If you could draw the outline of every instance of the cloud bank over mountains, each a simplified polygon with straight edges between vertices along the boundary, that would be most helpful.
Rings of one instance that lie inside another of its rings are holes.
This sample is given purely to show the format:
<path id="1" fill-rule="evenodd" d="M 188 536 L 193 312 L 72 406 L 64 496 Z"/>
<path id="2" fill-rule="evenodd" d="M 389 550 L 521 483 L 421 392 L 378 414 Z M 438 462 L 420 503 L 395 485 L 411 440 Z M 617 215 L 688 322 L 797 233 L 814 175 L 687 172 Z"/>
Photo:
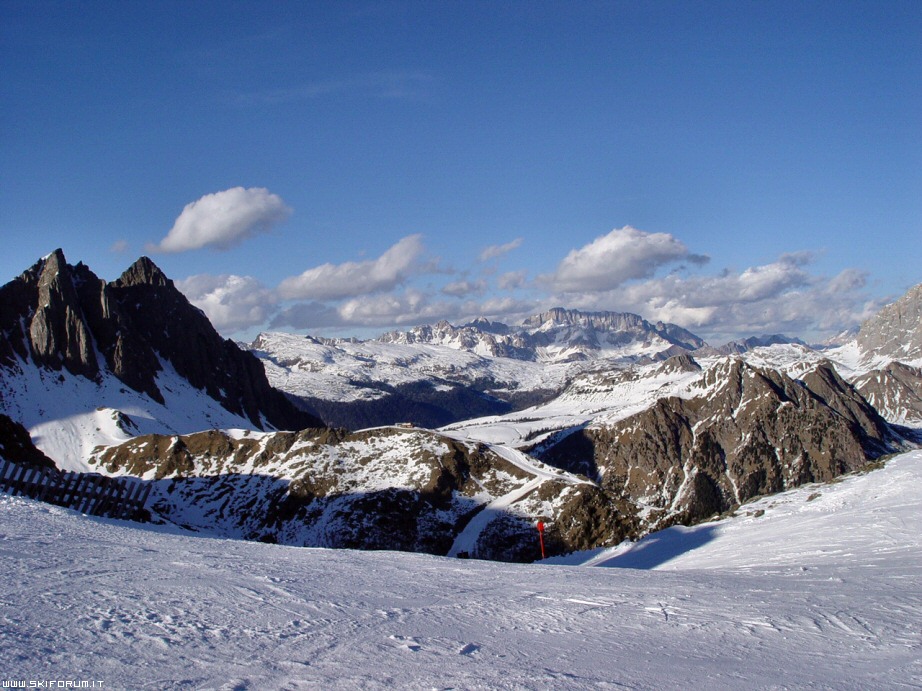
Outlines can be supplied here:
<path id="1" fill-rule="evenodd" d="M 483 248 L 469 267 L 448 268 L 428 250 L 422 233 L 402 237 L 378 257 L 336 264 L 325 263 L 280 280 L 276 286 L 267 286 L 251 276 L 198 274 L 176 282 L 178 287 L 227 335 L 260 328 L 340 331 L 395 328 L 444 319 L 458 323 L 480 316 L 511 322 L 556 305 L 586 310 L 634 312 L 650 320 L 677 323 L 713 341 L 775 332 L 817 339 L 850 328 L 875 312 L 884 301 L 869 301 L 865 295 L 866 274 L 849 268 L 830 278 L 813 273 L 818 256 L 802 251 L 783 255 L 771 263 L 740 269 L 711 269 L 708 256 L 692 252 L 683 241 L 670 233 L 645 231 L 625 225 L 568 252 L 549 273 L 530 276 L 528 271 L 512 265 L 518 250 L 542 252 L 521 238 Z M 155 248 L 160 251 L 180 252 L 198 249 L 225 249 L 274 227 L 292 213 L 281 198 L 265 189 L 239 187 L 205 196 L 186 206 L 168 235 Z"/>
<path id="2" fill-rule="evenodd" d="M 278 287 L 278 294 L 282 300 L 334 300 L 389 291 L 404 284 L 413 274 L 419 271 L 417 263 L 424 251 L 421 235 L 411 235 L 400 240 L 377 259 L 360 262 L 348 262 L 338 265 L 327 263 L 315 268 L 309 269 L 298 276 L 284 279 Z"/>

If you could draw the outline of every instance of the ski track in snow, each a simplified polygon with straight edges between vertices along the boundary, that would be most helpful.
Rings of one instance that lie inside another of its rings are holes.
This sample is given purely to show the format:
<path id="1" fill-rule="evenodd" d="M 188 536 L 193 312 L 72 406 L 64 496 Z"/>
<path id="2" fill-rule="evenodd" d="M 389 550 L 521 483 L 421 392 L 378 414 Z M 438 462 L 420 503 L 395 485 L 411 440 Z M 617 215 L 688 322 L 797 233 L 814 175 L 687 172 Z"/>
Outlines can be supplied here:
<path id="1" fill-rule="evenodd" d="M 645 549 L 662 552 L 646 569 L 506 564 L 408 554 L 295 548 L 193 536 L 180 531 L 95 518 L 21 498 L 0 497 L 0 673 L 3 679 L 101 680 L 107 689 L 382 689 L 386 688 L 545 689 L 750 689 L 909 689 L 922 687 L 922 510 L 917 496 L 922 477 L 922 451 L 891 459 L 885 468 L 830 485 L 805 488 L 743 506 L 734 519 L 654 535 L 620 552 L 636 559 Z M 611 566 L 617 557 L 610 553 L 573 557 Z"/>
<path id="2" fill-rule="evenodd" d="M 484 506 L 480 510 L 457 536 L 447 554 L 448 557 L 456 557 L 461 553 L 476 554 L 475 548 L 481 534 L 492 521 L 502 515 L 507 509 L 528 496 L 548 480 L 557 480 L 573 484 L 592 484 L 574 475 L 541 464 L 520 451 L 499 445 L 488 445 L 490 450 L 522 470 L 535 477 L 522 486 L 493 500 Z M 445 435 L 465 442 L 465 437 L 448 433 Z"/>

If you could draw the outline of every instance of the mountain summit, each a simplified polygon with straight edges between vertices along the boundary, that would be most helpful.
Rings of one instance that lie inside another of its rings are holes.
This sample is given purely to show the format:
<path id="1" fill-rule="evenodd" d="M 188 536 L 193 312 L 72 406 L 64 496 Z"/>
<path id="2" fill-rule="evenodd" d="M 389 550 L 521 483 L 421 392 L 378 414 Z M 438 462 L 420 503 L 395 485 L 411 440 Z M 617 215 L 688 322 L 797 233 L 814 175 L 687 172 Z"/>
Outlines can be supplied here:
<path id="1" fill-rule="evenodd" d="M 883 308 L 876 315 L 862 323 L 856 338 L 857 345 L 867 359 L 879 358 L 907 362 L 922 360 L 922 283 L 912 288 L 899 299 Z"/>
<path id="2" fill-rule="evenodd" d="M 106 283 L 83 264 L 69 265 L 61 249 L 57 249 L 0 289 L 0 370 L 15 371 L 31 365 L 45 372 L 65 372 L 99 383 L 109 373 L 128 387 L 162 404 L 165 397 L 157 378 L 168 368 L 222 406 L 226 410 L 249 420 L 259 428 L 297 429 L 321 425 L 317 419 L 297 409 L 282 393 L 270 387 L 259 359 L 221 337 L 202 312 L 193 306 L 150 259 L 142 256 L 114 282 Z"/>
<path id="3" fill-rule="evenodd" d="M 454 326 L 445 321 L 432 325 L 418 326 L 406 332 L 389 332 L 378 339 L 383 343 L 444 345 L 491 357 L 504 357 L 522 360 L 559 363 L 591 360 L 601 357 L 647 357 L 664 359 L 680 350 L 694 350 L 705 345 L 703 340 L 678 325 L 659 322 L 654 325 L 636 314 L 612 312 L 586 312 L 558 307 L 529 317 L 516 327 L 480 318 L 464 326 Z"/>

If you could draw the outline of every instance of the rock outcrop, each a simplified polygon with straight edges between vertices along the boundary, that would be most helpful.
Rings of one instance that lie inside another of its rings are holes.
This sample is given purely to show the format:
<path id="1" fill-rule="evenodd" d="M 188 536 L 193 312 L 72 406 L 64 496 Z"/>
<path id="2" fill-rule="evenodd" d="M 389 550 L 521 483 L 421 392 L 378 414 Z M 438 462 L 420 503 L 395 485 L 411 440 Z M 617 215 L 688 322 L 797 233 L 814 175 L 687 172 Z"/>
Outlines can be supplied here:
<path id="1" fill-rule="evenodd" d="M 637 516 L 644 516 L 649 530 L 677 522 L 692 523 L 729 509 L 755 496 L 769 494 L 810 482 L 829 481 L 897 448 L 901 442 L 879 415 L 828 363 L 820 364 L 797 381 L 775 370 L 754 367 L 738 359 L 728 359 L 723 365 L 709 369 L 698 383 L 702 394 L 689 398 L 663 397 L 647 410 L 610 425 L 594 424 L 570 434 L 536 452 L 545 462 L 595 478 L 609 495 L 633 504 Z"/>
<path id="2" fill-rule="evenodd" d="M 895 360 L 906 362 L 922 359 L 922 283 L 911 289 L 899 299 L 883 308 L 873 317 L 865 321 L 860 327 L 856 340 L 857 344 L 868 360 L 875 358 Z"/>
<path id="3" fill-rule="evenodd" d="M 922 369 L 897 362 L 891 362 L 883 368 L 871 371 L 857 378 L 852 383 L 856 390 L 886 419 L 892 423 L 910 425 L 916 427 L 922 425 Z"/>
<path id="4" fill-rule="evenodd" d="M 178 374 L 219 402 L 227 410 L 247 418 L 260 428 L 297 429 L 320 425 L 319 420 L 295 407 L 284 394 L 270 387 L 260 360 L 217 333 L 204 314 L 192 305 L 150 259 L 142 256 L 116 281 L 106 284 L 84 265 L 69 266 L 61 250 L 55 251 L 0 289 L 0 367 L 16 368 L 20 362 L 97 380 L 104 368 L 129 387 L 161 403 L 165 400 L 156 379 L 167 362 Z"/>
<path id="5" fill-rule="evenodd" d="M 0 414 L 0 459 L 12 462 L 18 465 L 49 469 L 56 469 L 55 462 L 34 446 L 30 434 L 22 425 L 5 415 Z"/>
<path id="6" fill-rule="evenodd" d="M 232 436 L 216 430 L 181 436 L 144 435 L 117 446 L 97 450 L 90 463 L 103 472 L 139 475 L 156 486 L 147 505 L 155 514 L 181 525 L 223 535 L 300 546 L 414 551 L 445 555 L 466 526 L 496 498 L 516 496 L 501 510 L 494 510 L 474 542 L 471 556 L 508 561 L 531 561 L 540 557 L 534 520 L 548 522 L 548 548 L 557 553 L 617 543 L 624 535 L 616 505 L 596 486 L 565 477 L 544 479 L 529 493 L 536 478 L 482 444 L 460 442 L 426 430 L 381 429 L 352 434 L 323 428 L 299 431 Z"/>

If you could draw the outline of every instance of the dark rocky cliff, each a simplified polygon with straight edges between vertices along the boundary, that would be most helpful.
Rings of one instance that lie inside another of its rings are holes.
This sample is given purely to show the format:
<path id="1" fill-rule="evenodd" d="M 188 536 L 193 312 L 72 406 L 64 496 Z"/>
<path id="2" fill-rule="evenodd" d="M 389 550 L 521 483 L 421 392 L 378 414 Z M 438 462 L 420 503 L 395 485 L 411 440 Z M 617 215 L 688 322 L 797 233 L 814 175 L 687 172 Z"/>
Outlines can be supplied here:
<path id="1" fill-rule="evenodd" d="M 611 497 L 630 501 L 648 520 L 650 529 L 676 522 L 690 523 L 727 510 L 755 496 L 774 493 L 809 482 L 823 482 L 859 468 L 902 443 L 875 410 L 827 364 L 822 364 L 797 381 L 777 371 L 759 368 L 732 359 L 706 373 L 701 380 L 702 395 L 692 398 L 664 397 L 646 410 L 610 425 L 591 425 L 533 452 L 547 462 L 595 478 Z"/>
<path id="2" fill-rule="evenodd" d="M 298 429 L 323 425 L 318 419 L 298 409 L 282 393 L 270 387 L 259 359 L 221 337 L 202 312 L 193 306 L 149 258 L 141 257 L 113 283 L 102 282 L 85 264 L 70 266 L 59 248 L 0 289 L 0 366 L 15 367 L 18 361 L 31 362 L 40 367 L 97 380 L 105 368 L 129 387 L 163 403 L 156 377 L 167 361 L 181 376 L 222 404 L 225 409 L 245 417 L 261 428 Z"/>

